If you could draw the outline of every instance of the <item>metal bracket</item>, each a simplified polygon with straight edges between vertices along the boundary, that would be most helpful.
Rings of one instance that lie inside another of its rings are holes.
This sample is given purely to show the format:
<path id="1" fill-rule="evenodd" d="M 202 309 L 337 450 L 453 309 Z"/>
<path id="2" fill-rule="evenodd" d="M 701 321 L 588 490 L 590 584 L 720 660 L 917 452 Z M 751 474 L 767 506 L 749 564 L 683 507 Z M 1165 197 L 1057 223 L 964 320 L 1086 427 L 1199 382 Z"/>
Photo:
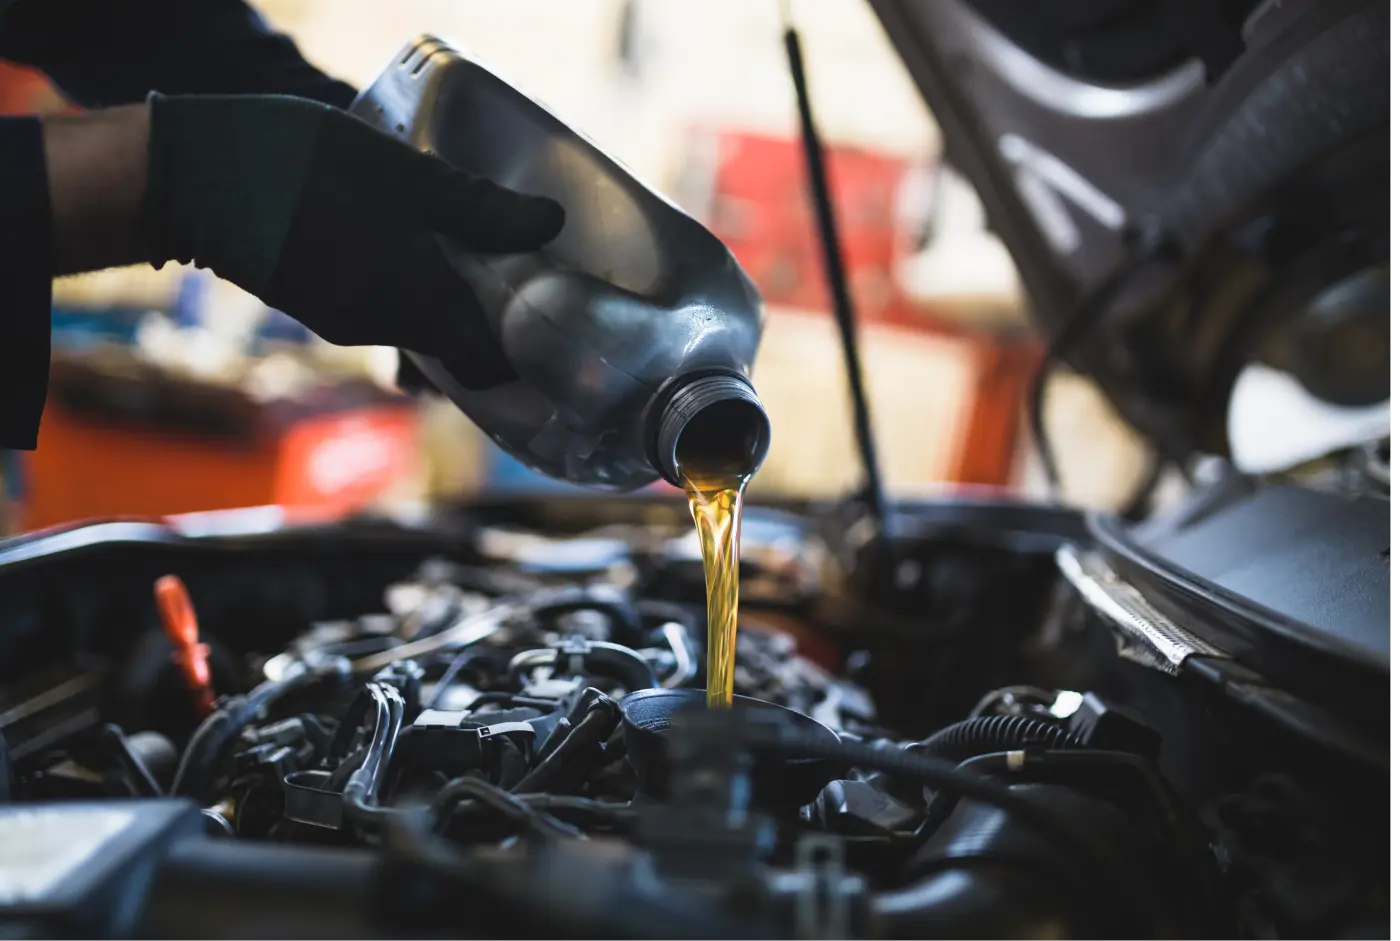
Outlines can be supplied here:
<path id="1" fill-rule="evenodd" d="M 1153 606 L 1138 590 L 1121 579 L 1098 552 L 1082 549 L 1067 543 L 1057 549 L 1056 560 L 1061 572 L 1086 603 L 1100 613 L 1115 627 L 1121 657 L 1172 675 L 1178 674 L 1182 661 L 1193 655 L 1226 658 L 1225 653 L 1176 623 Z"/>
<path id="2" fill-rule="evenodd" d="M 865 888 L 862 878 L 845 872 L 843 842 L 839 836 L 825 833 L 806 833 L 798 839 L 795 846 L 794 874 L 802 879 L 795 900 L 795 927 L 797 937 L 812 939 L 842 939 L 852 937 L 851 916 L 851 900 Z"/>

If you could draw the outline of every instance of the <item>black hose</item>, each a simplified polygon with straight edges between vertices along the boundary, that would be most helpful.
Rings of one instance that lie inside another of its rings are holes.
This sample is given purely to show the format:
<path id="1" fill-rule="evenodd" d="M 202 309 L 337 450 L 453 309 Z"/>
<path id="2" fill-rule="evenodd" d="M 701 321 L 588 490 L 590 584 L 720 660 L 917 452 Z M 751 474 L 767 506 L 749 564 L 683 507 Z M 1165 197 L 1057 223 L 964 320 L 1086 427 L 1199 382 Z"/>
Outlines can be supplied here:
<path id="1" fill-rule="evenodd" d="M 1172 833 L 1188 832 L 1197 827 L 1191 812 L 1172 789 L 1155 766 L 1140 755 L 1119 751 L 1095 749 L 1077 749 L 1072 751 L 1050 750 L 1026 754 L 1024 769 L 1027 774 L 1034 774 L 1043 768 L 1053 772 L 1082 769 L 1102 781 L 1104 769 L 1117 768 L 1126 771 L 1140 783 Z"/>
<path id="2" fill-rule="evenodd" d="M 625 685 L 628 691 L 653 688 L 657 685 L 657 680 L 649 664 L 632 648 L 606 642 L 590 642 L 588 651 L 583 655 L 583 666 L 590 673 L 615 679 Z"/>
<path id="3" fill-rule="evenodd" d="M 580 836 L 579 830 L 536 808 L 519 796 L 503 790 L 478 777 L 464 776 L 449 782 L 438 794 L 431 805 L 431 816 L 434 822 L 434 829 L 440 831 L 463 802 L 472 801 L 493 810 L 537 835 L 553 838 L 561 836 L 575 838 Z"/>
<path id="4" fill-rule="evenodd" d="M 658 892 L 653 878 L 629 878 L 634 853 L 612 857 L 567 852 L 573 841 L 558 841 L 550 854 L 500 853 L 493 850 L 466 852 L 435 833 L 406 828 L 389 834 L 395 868 L 376 873 L 382 880 L 402 871 L 406 876 L 390 886 L 408 892 L 414 903 L 398 913 L 398 922 L 409 926 L 398 933 L 430 934 L 422 928 L 446 929 L 462 936 L 489 931 L 494 924 L 508 924 L 521 937 L 543 937 L 558 933 L 560 925 L 569 925 L 577 937 L 654 938 L 660 929 L 673 938 L 768 938 L 778 936 L 778 920 L 765 909 L 740 915 L 698 893 Z M 568 878 L 550 878 L 564 872 Z"/>
<path id="5" fill-rule="evenodd" d="M 338 723 L 327 753 L 328 758 L 332 761 L 338 761 L 348 757 L 354 752 L 353 746 L 355 738 L 369 711 L 378 707 L 370 691 L 374 684 L 367 684 L 361 688 Z"/>
<path id="6" fill-rule="evenodd" d="M 915 749 L 930 756 L 956 763 L 981 754 L 1030 748 L 1047 749 L 1067 749 L 1079 746 L 1078 737 L 1068 729 L 1037 718 L 1025 716 L 996 715 L 972 718 L 955 723 L 924 739 Z"/>
<path id="7" fill-rule="evenodd" d="M 623 830 L 631 829 L 638 815 L 637 809 L 630 804 L 575 796 L 543 793 L 514 795 L 530 806 L 542 812 L 562 818 L 575 817 L 582 824 L 592 826 L 605 826 Z"/>
<path id="8" fill-rule="evenodd" d="M 1041 832 L 1079 860 L 1089 872 L 1106 883 L 1105 890 L 1115 892 L 1126 904 L 1150 905 L 1139 883 L 1136 868 L 1096 837 L 1028 794 L 1014 792 L 1006 781 L 963 769 L 949 762 L 907 750 L 879 748 L 860 742 L 823 735 L 816 736 L 776 725 L 756 724 L 744 728 L 745 741 L 754 749 L 793 758 L 827 758 L 849 765 L 894 775 L 907 775 L 939 789 L 950 791 L 997 808 Z"/>
<path id="9" fill-rule="evenodd" d="M 582 753 L 592 750 L 596 759 L 601 759 L 603 752 L 602 743 L 606 741 L 618 724 L 619 716 L 615 709 L 597 708 L 588 711 L 582 719 L 553 750 L 511 789 L 516 793 L 547 791 L 564 769 L 577 769 L 581 766 L 578 758 Z"/>
<path id="10" fill-rule="evenodd" d="M 608 829 L 625 832 L 630 831 L 635 824 L 639 811 L 629 803 L 547 793 L 510 794 L 536 811 L 552 816 L 564 823 L 592 829 Z M 444 814 L 450 813 L 454 819 L 494 811 L 491 807 L 469 800 L 452 808 L 445 809 Z M 447 826 L 445 815 L 439 822 L 439 826 Z"/>
<path id="11" fill-rule="evenodd" d="M 264 682 L 245 695 L 230 697 L 223 702 L 220 708 L 206 717 L 196 729 L 185 748 L 170 789 L 171 796 L 190 796 L 201 800 L 207 797 L 208 776 L 223 749 L 251 722 L 276 700 L 314 678 L 315 674 L 301 671 L 281 680 Z"/>
<path id="12" fill-rule="evenodd" d="M 360 748 L 338 763 L 334 771 L 326 781 L 325 786 L 326 790 L 339 792 L 343 790 L 353 772 L 363 765 L 366 756 L 365 749 Z"/>
<path id="13" fill-rule="evenodd" d="M 378 804 L 379 795 L 403 721 L 404 703 L 399 691 L 393 686 L 383 683 L 369 683 L 365 689 L 376 717 L 369 742 L 366 746 L 364 763 L 351 774 L 342 793 L 345 817 L 359 824 L 378 825 L 384 814 Z"/>
<path id="14" fill-rule="evenodd" d="M 564 615 L 583 610 L 591 610 L 605 615 L 609 621 L 608 636 L 612 641 L 630 646 L 642 643 L 646 634 L 640 614 L 627 594 L 612 587 L 568 585 L 555 589 L 543 598 L 537 598 L 530 606 L 533 616 L 542 624 L 555 622 Z"/>

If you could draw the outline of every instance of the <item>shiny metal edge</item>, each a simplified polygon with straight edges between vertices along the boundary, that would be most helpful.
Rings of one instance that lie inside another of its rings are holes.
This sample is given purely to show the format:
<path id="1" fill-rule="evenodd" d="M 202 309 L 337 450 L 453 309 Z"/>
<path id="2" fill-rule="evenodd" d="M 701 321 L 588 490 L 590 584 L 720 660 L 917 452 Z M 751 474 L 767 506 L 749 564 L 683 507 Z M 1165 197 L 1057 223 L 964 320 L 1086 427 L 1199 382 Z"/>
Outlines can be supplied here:
<path id="1" fill-rule="evenodd" d="M 1193 655 L 1224 657 L 1224 652 L 1191 633 L 1160 612 L 1133 587 L 1120 579 L 1098 553 L 1064 543 L 1056 552 L 1056 562 L 1065 578 L 1085 601 L 1121 631 L 1119 653 L 1123 657 L 1172 675 L 1178 674 L 1182 661 Z"/>
<path id="2" fill-rule="evenodd" d="M 1199 60 L 1192 60 L 1148 82 L 1132 86 L 1103 86 L 1069 76 L 1043 63 L 1017 45 L 963 3 L 952 0 L 941 0 L 934 8 L 944 16 L 947 25 L 958 31 L 983 63 L 1017 92 L 1050 110 L 1083 119 L 1106 120 L 1138 116 L 1170 108 L 1206 87 L 1205 67 Z"/>
<path id="3" fill-rule="evenodd" d="M 162 522 L 130 521 L 105 521 L 60 528 L 54 531 L 25 534 L 6 540 L 0 540 L 0 566 L 8 565 L 38 558 L 86 548 L 104 543 L 138 542 L 168 542 L 182 537 Z"/>

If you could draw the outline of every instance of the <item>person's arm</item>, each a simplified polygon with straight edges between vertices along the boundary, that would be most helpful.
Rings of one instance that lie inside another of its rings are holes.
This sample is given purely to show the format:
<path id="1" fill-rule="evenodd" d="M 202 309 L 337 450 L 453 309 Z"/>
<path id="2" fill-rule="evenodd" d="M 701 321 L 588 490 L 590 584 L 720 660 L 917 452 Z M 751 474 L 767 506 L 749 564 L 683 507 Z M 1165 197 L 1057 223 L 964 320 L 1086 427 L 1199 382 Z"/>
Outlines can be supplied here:
<path id="1" fill-rule="evenodd" d="M 345 109 L 354 97 L 355 89 L 308 64 L 290 39 L 271 30 L 244 0 L 0 0 L 0 57 L 42 70 L 73 102 L 89 109 L 141 102 L 152 89 L 167 94 L 281 94 L 298 96 Z"/>
<path id="2" fill-rule="evenodd" d="M 277 96 L 153 96 L 147 104 L 45 119 L 43 141 L 52 221 L 48 272 L 70 273 L 146 260 L 158 267 L 169 261 L 192 262 L 243 288 L 338 345 L 391 345 L 449 359 L 468 388 L 489 388 L 515 376 L 475 296 L 447 259 L 438 235 L 475 254 L 533 251 L 557 235 L 564 222 L 561 206 L 549 199 L 519 194 L 459 171 L 332 107 L 301 99 Z"/>
<path id="3" fill-rule="evenodd" d="M 141 222 L 147 172 L 147 107 L 135 105 L 73 117 L 0 119 L 0 284 L 0 443 L 0 448 L 29 449 L 35 447 L 46 392 L 50 347 L 51 276 L 143 261 Z"/>
<path id="4" fill-rule="evenodd" d="M 49 368 L 51 284 L 50 211 L 45 169 L 42 124 L 34 118 L 0 118 L 0 448 L 29 449 L 35 447 L 45 396 Z"/>
<path id="5" fill-rule="evenodd" d="M 51 273 L 55 276 L 147 261 L 142 227 L 148 163 L 149 109 L 143 104 L 100 110 L 81 115 L 49 117 L 43 121 L 44 156 L 51 214 Z"/>

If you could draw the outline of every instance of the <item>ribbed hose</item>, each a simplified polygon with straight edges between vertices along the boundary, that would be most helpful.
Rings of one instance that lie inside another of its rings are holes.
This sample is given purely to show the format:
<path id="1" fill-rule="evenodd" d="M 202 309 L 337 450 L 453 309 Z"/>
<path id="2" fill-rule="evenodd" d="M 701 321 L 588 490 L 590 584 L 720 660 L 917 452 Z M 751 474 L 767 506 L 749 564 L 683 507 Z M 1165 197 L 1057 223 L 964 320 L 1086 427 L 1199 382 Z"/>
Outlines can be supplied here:
<path id="1" fill-rule="evenodd" d="M 1060 750 L 1079 747 L 1078 737 L 1067 729 L 1035 717 L 997 715 L 971 718 L 946 727 L 920 743 L 917 750 L 934 757 L 957 763 L 978 755 L 1032 748 Z"/>

